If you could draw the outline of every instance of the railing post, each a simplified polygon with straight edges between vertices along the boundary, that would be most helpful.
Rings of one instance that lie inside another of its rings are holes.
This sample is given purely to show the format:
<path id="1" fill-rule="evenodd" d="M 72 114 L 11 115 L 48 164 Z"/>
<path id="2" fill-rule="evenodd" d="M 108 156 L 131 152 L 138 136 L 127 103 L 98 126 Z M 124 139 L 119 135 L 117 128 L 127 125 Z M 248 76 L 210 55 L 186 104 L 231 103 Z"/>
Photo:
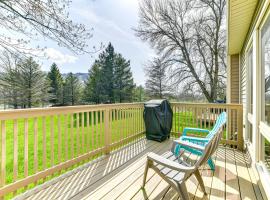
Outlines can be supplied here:
<path id="1" fill-rule="evenodd" d="M 243 108 L 241 104 L 237 110 L 237 140 L 238 144 L 237 147 L 239 150 L 243 150 L 244 148 L 243 133 Z"/>
<path id="2" fill-rule="evenodd" d="M 109 108 L 106 107 L 105 109 L 104 118 L 104 129 L 105 145 L 105 154 L 109 154 L 110 152 L 111 136 L 111 132 L 109 124 L 110 123 L 109 118 L 110 112 Z"/>

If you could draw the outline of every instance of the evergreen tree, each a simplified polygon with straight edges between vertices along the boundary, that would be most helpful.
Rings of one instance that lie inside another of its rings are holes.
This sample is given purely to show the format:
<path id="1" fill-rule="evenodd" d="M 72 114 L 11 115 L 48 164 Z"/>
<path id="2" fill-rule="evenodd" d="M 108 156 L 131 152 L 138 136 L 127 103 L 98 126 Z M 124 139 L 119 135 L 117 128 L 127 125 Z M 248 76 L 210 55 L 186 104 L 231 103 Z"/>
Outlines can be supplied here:
<path id="1" fill-rule="evenodd" d="M 79 103 L 81 96 L 81 84 L 79 80 L 73 73 L 69 73 L 65 79 L 64 86 L 64 104 L 70 105 L 74 105 Z"/>
<path id="2" fill-rule="evenodd" d="M 130 66 L 130 62 L 123 58 L 121 54 L 115 53 L 114 48 L 110 42 L 106 49 L 100 54 L 98 59 L 95 62 L 92 67 L 89 71 L 88 79 L 85 83 L 86 86 L 84 92 L 84 100 L 89 103 L 93 102 L 97 103 L 116 102 L 128 102 L 132 101 L 133 92 L 134 84 L 131 70 Z"/>
<path id="3" fill-rule="evenodd" d="M 49 87 L 49 83 L 45 73 L 41 71 L 39 64 L 34 61 L 32 57 L 26 59 L 21 63 L 19 64 L 20 74 L 20 82 L 23 89 L 23 95 L 22 99 L 23 103 L 23 107 L 27 107 L 30 108 L 34 106 L 49 101 L 49 97 L 48 93 Z"/>
<path id="4" fill-rule="evenodd" d="M 17 64 L 21 61 L 21 57 L 17 54 L 13 54 L 6 51 L 4 51 L 1 56 L 0 63 L 1 70 L 0 74 L 0 78 L 1 104 L 11 106 L 15 109 L 19 107 L 21 103 L 21 99 L 23 92 L 21 89 L 21 85 L 19 80 L 20 76 L 20 72 Z"/>
<path id="5" fill-rule="evenodd" d="M 114 56 L 114 61 L 115 65 L 114 70 L 114 80 L 113 78 L 114 84 L 114 101 L 122 103 L 123 102 L 130 102 L 132 99 L 132 93 L 134 86 L 134 84 L 131 70 L 130 65 L 130 61 L 126 61 L 122 56 L 121 54 L 118 54 Z"/>
<path id="6" fill-rule="evenodd" d="M 53 63 L 50 70 L 48 74 L 48 78 L 50 81 L 50 89 L 49 93 L 51 94 L 51 98 L 50 103 L 52 103 L 54 105 L 62 105 L 64 104 L 63 99 L 63 79 L 58 67 L 57 66 L 55 63 Z"/>
<path id="7" fill-rule="evenodd" d="M 114 101 L 113 92 L 113 76 L 114 64 L 114 60 L 115 56 L 114 49 L 111 43 L 109 43 L 109 44 L 105 50 L 105 51 L 100 54 L 99 57 L 98 63 L 101 65 L 101 77 L 100 81 L 101 87 L 100 94 L 101 98 L 101 102 L 112 102 Z"/>
<path id="8" fill-rule="evenodd" d="M 85 102 L 93 102 L 97 104 L 101 103 L 101 97 L 100 93 L 101 89 L 101 71 L 100 66 L 98 62 L 95 62 L 91 69 L 90 69 L 88 73 L 88 77 L 86 81 L 85 82 L 85 86 L 84 91 L 83 98 Z"/>

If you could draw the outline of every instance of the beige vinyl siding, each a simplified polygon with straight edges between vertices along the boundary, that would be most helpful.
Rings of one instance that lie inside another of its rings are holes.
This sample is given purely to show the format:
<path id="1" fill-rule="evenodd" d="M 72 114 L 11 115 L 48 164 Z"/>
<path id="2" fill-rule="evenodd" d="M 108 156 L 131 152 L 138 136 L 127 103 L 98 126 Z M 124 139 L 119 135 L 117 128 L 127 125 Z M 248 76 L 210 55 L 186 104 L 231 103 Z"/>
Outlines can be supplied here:
<path id="1" fill-rule="evenodd" d="M 236 54 L 231 56 L 231 75 L 230 73 L 231 81 L 231 88 L 230 92 L 231 98 L 231 103 L 239 103 L 239 54 Z"/>

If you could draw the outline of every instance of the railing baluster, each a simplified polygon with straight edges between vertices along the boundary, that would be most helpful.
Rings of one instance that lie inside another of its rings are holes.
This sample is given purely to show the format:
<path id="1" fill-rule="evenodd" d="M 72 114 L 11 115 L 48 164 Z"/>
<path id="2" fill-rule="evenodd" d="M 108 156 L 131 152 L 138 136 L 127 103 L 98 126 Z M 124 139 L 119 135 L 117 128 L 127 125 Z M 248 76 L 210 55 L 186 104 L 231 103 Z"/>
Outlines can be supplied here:
<path id="1" fill-rule="evenodd" d="M 186 125 L 186 107 L 184 106 L 182 107 L 182 111 L 183 121 L 182 119 L 183 123 L 183 126 L 185 129 Z"/>
<path id="2" fill-rule="evenodd" d="M 119 116 L 119 110 L 117 109 L 115 109 L 115 114 L 114 118 L 115 116 L 114 120 L 115 126 L 114 125 L 115 129 L 115 132 L 117 136 L 117 137 L 116 141 L 120 141 L 121 139 L 120 131 L 118 118 L 119 118 L 118 114 Z"/>
<path id="3" fill-rule="evenodd" d="M 138 112 L 139 114 L 139 108 L 137 108 L 136 111 L 136 123 L 135 128 L 136 126 L 136 132 L 135 130 L 136 134 L 139 133 L 139 128 L 138 130 L 139 126 L 139 117 Z"/>
<path id="4" fill-rule="evenodd" d="M 127 112 L 125 108 L 123 109 L 123 113 L 124 117 L 123 115 L 124 129 L 124 138 L 128 137 L 127 136 Z"/>
<path id="5" fill-rule="evenodd" d="M 98 120 L 99 121 L 98 128 L 98 140 L 99 148 L 102 148 L 102 144 L 101 146 L 102 140 L 103 139 L 102 136 L 103 136 L 102 133 L 102 110 L 99 111 Z"/>
<path id="6" fill-rule="evenodd" d="M 175 107 L 177 108 L 176 111 L 177 113 L 175 115 L 175 121 L 177 121 L 177 131 L 176 129 L 177 134 L 175 135 L 179 136 L 180 132 L 180 107 L 179 106 Z"/>
<path id="7" fill-rule="evenodd" d="M 141 117 L 142 113 L 141 112 L 141 108 L 138 108 L 138 132 L 141 133 L 142 131 L 141 124 L 142 126 L 141 121 Z"/>
<path id="8" fill-rule="evenodd" d="M 177 128 L 177 123 L 176 122 L 177 120 L 176 119 L 177 117 L 176 106 L 173 107 L 174 117 L 174 128 L 173 132 L 176 132 Z"/>
<path id="9" fill-rule="evenodd" d="M 64 135 L 65 134 L 64 136 L 65 140 L 64 138 L 65 142 L 65 161 L 68 160 L 68 117 L 66 113 L 64 116 L 64 126 L 65 130 L 63 131 L 65 131 Z"/>
<path id="10" fill-rule="evenodd" d="M 191 118 L 192 123 L 192 127 L 194 127 L 195 121 L 195 107 L 192 107 Z"/>
<path id="11" fill-rule="evenodd" d="M 81 119 L 81 125 L 82 129 L 81 127 L 82 141 L 82 153 L 86 152 L 85 151 L 85 134 L 84 130 L 85 132 L 84 127 L 84 112 L 82 112 L 81 115 L 82 116 Z"/>
<path id="12" fill-rule="evenodd" d="M 61 122 L 61 115 L 58 115 L 58 163 L 61 163 L 62 159 L 62 137 Z"/>
<path id="13" fill-rule="evenodd" d="M 5 185 L 6 177 L 6 133 L 5 120 L 2 120 L 1 123 L 1 186 L 4 186 Z"/>
<path id="14" fill-rule="evenodd" d="M 241 107 L 237 109 L 237 131 L 238 135 L 237 138 L 238 142 L 237 140 L 238 146 L 236 147 L 240 150 L 243 150 L 244 147 L 243 134 L 243 108 Z"/>
<path id="15" fill-rule="evenodd" d="M 42 117 L 42 132 L 43 138 L 42 136 L 43 151 L 43 160 L 42 158 L 43 162 L 42 169 L 45 170 L 47 166 L 47 152 L 46 148 L 47 150 L 46 145 L 46 117 Z"/>
<path id="16" fill-rule="evenodd" d="M 144 128 L 144 123 L 143 116 L 144 112 L 142 111 L 145 109 L 141 108 L 140 111 L 140 120 L 141 128 L 141 132 L 144 131 L 145 131 Z"/>
<path id="17" fill-rule="evenodd" d="M 50 119 L 50 130 L 51 134 L 50 141 L 51 149 L 50 147 L 51 155 L 51 166 L 54 166 L 54 116 L 51 116 Z"/>
<path id="18" fill-rule="evenodd" d="M 200 110 L 200 128 L 202 128 L 202 122 L 203 118 L 202 120 L 203 116 L 203 111 L 201 107 Z"/>
<path id="19" fill-rule="evenodd" d="M 86 121 L 87 125 L 86 138 L 87 142 L 86 143 L 87 147 L 86 148 L 86 152 L 89 152 L 90 150 L 90 124 L 89 126 L 90 122 L 89 117 L 90 112 L 86 112 Z"/>
<path id="20" fill-rule="evenodd" d="M 99 133 L 99 144 L 102 144 L 103 138 L 101 137 L 105 134 L 104 131 L 103 120 L 104 114 L 103 116 L 104 111 L 102 109 L 100 112 L 99 119 L 100 123 L 99 128 L 100 126 Z"/>
<path id="21" fill-rule="evenodd" d="M 94 143 L 95 145 L 94 140 L 94 111 L 92 111 L 91 114 L 91 134 L 92 132 L 91 137 L 92 145 L 91 143 L 92 147 L 91 145 L 92 149 L 90 150 L 94 150 Z"/>
<path id="22" fill-rule="evenodd" d="M 38 126 L 37 119 L 35 116 L 34 121 L 34 173 L 37 173 L 38 169 Z"/>
<path id="23" fill-rule="evenodd" d="M 131 119 L 132 123 L 132 131 L 131 135 L 132 137 L 135 133 L 135 115 L 134 111 L 135 113 L 135 108 L 132 108 L 131 111 L 131 115 L 132 121 Z"/>
<path id="24" fill-rule="evenodd" d="M 104 111 L 102 111 L 102 115 L 100 119 L 102 120 L 102 118 L 104 119 L 104 123 L 100 123 L 101 125 L 104 124 L 104 136 L 105 152 L 103 153 L 108 154 L 110 153 L 110 149 L 111 139 L 110 141 L 111 134 L 109 121 L 110 119 L 110 110 L 106 108 L 106 110 Z M 104 112 L 104 116 L 103 114 Z M 101 135 L 103 135 L 102 133 Z"/>
<path id="25" fill-rule="evenodd" d="M 14 148 L 13 163 L 13 181 L 16 181 L 18 177 L 18 121 L 16 118 L 14 121 L 14 137 L 13 144 Z"/>
<path id="26" fill-rule="evenodd" d="M 181 133 L 182 135 L 183 129 L 182 122 L 181 121 L 182 111 L 182 107 L 180 106 L 178 106 L 178 135 L 179 137 Z"/>
<path id="27" fill-rule="evenodd" d="M 132 131 L 132 126 L 131 121 L 132 123 L 131 115 L 131 111 L 132 113 L 131 109 L 128 109 L 127 107 L 126 112 L 126 119 L 127 117 L 126 122 L 126 126 L 127 124 L 126 129 L 126 138 L 128 138 L 128 137 Z"/>
<path id="28" fill-rule="evenodd" d="M 208 119 L 207 118 L 206 110 L 204 106 L 203 111 L 203 127 L 204 129 L 208 128 L 206 127 L 206 123 Z"/>
<path id="29" fill-rule="evenodd" d="M 76 156 L 80 155 L 80 139 L 79 134 L 80 136 L 80 129 L 79 131 L 80 127 L 79 125 L 80 117 L 80 113 L 76 113 L 76 140 L 77 146 L 76 151 L 77 149 L 76 154 Z"/>
<path id="30" fill-rule="evenodd" d="M 120 120 L 121 124 L 120 123 L 121 130 L 121 141 L 124 137 L 124 116 L 123 109 L 121 109 L 120 112 L 121 115 L 120 116 L 121 122 Z M 122 146 L 122 143 L 121 144 Z"/>
<path id="31" fill-rule="evenodd" d="M 212 119 L 213 121 L 215 117 L 216 116 L 212 113 L 211 112 L 211 108 L 207 108 L 207 114 L 209 119 L 208 122 L 207 126 L 208 124 L 208 129 L 210 129 Z"/>
<path id="32" fill-rule="evenodd" d="M 98 115 L 99 111 L 95 111 L 95 141 L 96 139 L 95 144 L 97 150 L 99 148 L 98 143 L 99 140 L 98 135 Z"/>
<path id="33" fill-rule="evenodd" d="M 71 122 L 70 120 L 71 126 L 70 132 L 71 138 L 71 158 L 74 158 L 74 113 L 71 113 Z"/>
<path id="34" fill-rule="evenodd" d="M 196 105 L 195 107 L 195 127 L 199 127 L 199 116 L 198 118 L 199 114 L 198 108 Z"/>
<path id="35" fill-rule="evenodd" d="M 118 141 L 118 137 L 117 133 L 116 124 L 117 123 L 115 117 L 116 113 L 115 115 L 116 110 L 114 108 L 112 111 L 112 122 L 111 120 L 112 128 L 112 135 L 113 135 L 112 139 L 112 143 L 116 143 L 114 142 Z"/>
<path id="36" fill-rule="evenodd" d="M 24 177 L 27 177 L 28 175 L 28 120 L 26 117 L 24 120 Z"/>

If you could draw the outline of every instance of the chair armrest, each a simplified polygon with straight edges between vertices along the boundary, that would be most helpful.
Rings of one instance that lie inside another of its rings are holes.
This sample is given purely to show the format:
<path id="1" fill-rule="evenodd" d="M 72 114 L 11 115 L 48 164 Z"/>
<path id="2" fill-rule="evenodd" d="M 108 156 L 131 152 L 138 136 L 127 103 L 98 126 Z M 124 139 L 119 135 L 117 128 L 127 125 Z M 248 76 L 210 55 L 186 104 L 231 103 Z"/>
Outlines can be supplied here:
<path id="1" fill-rule="evenodd" d="M 209 139 L 207 138 L 203 138 L 188 136 L 182 136 L 181 135 L 180 140 L 192 142 L 195 141 L 195 142 L 208 143 L 209 141 Z"/>
<path id="2" fill-rule="evenodd" d="M 194 167 L 189 167 L 179 164 L 178 162 L 172 161 L 168 159 L 151 152 L 147 155 L 147 159 L 152 161 L 156 162 L 156 163 L 169 168 L 173 170 L 175 170 L 185 172 L 193 171 L 194 169 Z"/>
<path id="3" fill-rule="evenodd" d="M 200 151 L 204 151 L 205 149 L 205 147 L 200 145 L 194 144 L 194 143 L 181 140 L 177 139 L 179 140 L 174 140 L 174 142 L 182 146 L 184 146 L 192 148 Z"/>
<path id="4" fill-rule="evenodd" d="M 195 132 L 203 133 L 207 133 L 207 135 L 210 131 L 206 129 L 194 128 L 187 127 L 185 128 L 184 129 L 182 135 L 183 136 L 184 136 L 189 132 L 194 132 L 197 133 Z"/>

